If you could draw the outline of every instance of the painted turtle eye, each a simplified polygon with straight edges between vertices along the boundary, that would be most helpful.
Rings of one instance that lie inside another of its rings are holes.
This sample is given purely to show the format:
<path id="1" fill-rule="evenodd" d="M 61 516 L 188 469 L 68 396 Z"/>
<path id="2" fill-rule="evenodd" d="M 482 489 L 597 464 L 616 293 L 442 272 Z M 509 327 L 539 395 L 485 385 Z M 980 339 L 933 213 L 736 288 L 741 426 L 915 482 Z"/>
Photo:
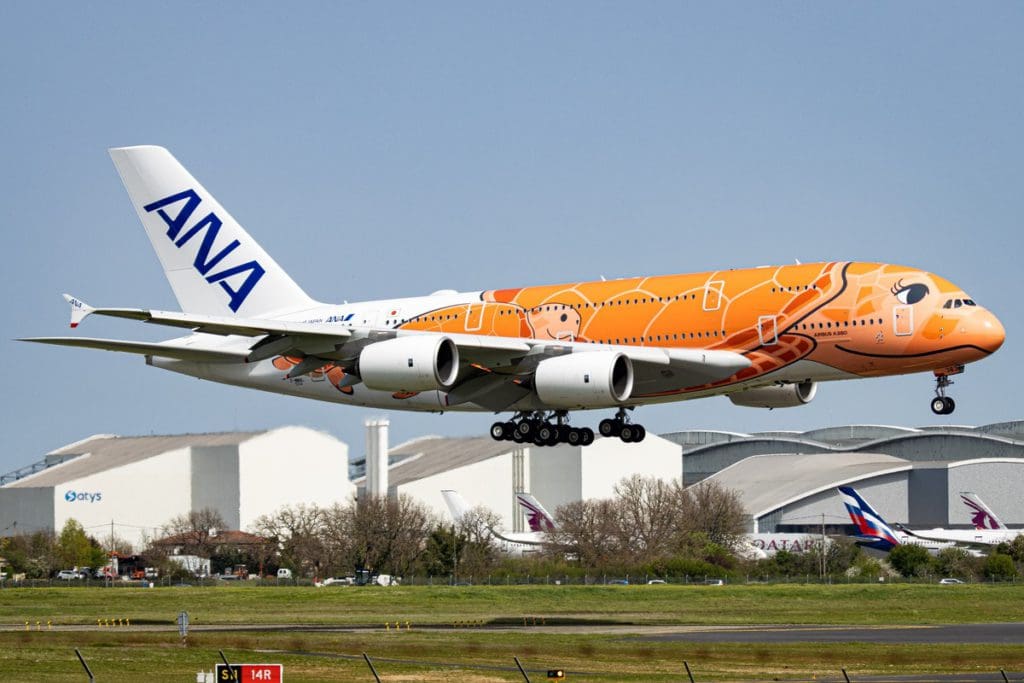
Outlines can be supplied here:
<path id="1" fill-rule="evenodd" d="M 901 304 L 916 304 L 929 294 L 929 290 L 926 285 L 919 283 L 904 285 L 902 279 L 893 287 L 892 292 Z"/>

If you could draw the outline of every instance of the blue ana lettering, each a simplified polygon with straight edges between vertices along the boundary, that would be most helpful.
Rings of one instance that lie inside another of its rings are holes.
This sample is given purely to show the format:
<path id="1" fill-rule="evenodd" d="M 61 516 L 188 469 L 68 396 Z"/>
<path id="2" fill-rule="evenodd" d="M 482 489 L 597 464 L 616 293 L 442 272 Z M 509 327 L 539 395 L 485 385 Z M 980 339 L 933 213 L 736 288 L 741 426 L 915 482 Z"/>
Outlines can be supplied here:
<path id="1" fill-rule="evenodd" d="M 255 260 L 211 273 L 216 266 L 241 245 L 238 240 L 233 240 L 214 254 L 214 246 L 223 223 L 215 213 L 210 212 L 185 231 L 185 226 L 202 202 L 194 189 L 188 189 L 143 206 L 144 210 L 151 213 L 155 211 L 167 225 L 167 238 L 179 249 L 199 233 L 203 232 L 193 263 L 194 269 L 210 283 L 218 283 L 229 296 L 229 307 L 234 313 L 238 310 L 265 273 L 265 269 Z M 226 279 L 246 274 L 244 281 L 237 290 Z M 169 215 L 164 208 L 181 202 L 185 202 L 174 216 Z"/>

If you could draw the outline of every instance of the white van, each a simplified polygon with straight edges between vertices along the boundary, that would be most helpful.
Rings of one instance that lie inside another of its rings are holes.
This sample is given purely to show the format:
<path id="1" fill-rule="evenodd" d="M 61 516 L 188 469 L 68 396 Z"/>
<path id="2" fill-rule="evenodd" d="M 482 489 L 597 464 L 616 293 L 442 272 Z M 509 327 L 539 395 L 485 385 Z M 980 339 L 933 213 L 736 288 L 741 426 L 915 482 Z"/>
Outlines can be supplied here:
<path id="1" fill-rule="evenodd" d="M 293 577 L 292 571 L 287 568 L 279 568 L 277 572 L 277 576 L 278 580 L 285 579 L 291 580 Z"/>

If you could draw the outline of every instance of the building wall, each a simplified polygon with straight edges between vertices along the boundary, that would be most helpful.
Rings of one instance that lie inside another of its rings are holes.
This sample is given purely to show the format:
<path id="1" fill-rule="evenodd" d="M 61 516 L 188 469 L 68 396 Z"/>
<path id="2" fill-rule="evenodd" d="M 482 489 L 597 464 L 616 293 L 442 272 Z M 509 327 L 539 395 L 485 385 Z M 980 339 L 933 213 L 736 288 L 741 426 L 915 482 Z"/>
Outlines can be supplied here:
<path id="1" fill-rule="evenodd" d="M 194 447 L 190 449 L 191 482 L 191 509 L 196 511 L 210 509 L 217 511 L 225 521 L 226 529 L 240 529 L 239 508 L 239 445 L 209 447 Z"/>
<path id="2" fill-rule="evenodd" d="M 679 445 L 650 434 L 644 441 L 638 444 L 624 444 L 618 439 L 598 439 L 581 453 L 581 494 L 584 499 L 613 497 L 616 485 L 623 479 L 636 475 L 672 481 L 680 479 L 682 475 L 682 451 Z"/>
<path id="3" fill-rule="evenodd" d="M 1009 527 L 1024 527 L 1024 461 L 1020 462 L 983 462 L 964 464 L 949 468 L 949 482 L 948 495 L 950 515 L 949 524 L 960 526 L 970 525 L 970 518 L 966 506 L 960 501 L 959 492 L 968 491 L 977 494 L 1000 519 Z"/>
<path id="4" fill-rule="evenodd" d="M 52 529 L 54 505 L 53 487 L 37 487 L 35 488 L 0 488 L 0 529 L 4 529 L 0 535 L 28 533 Z"/>
<path id="5" fill-rule="evenodd" d="M 559 506 L 583 499 L 583 482 L 581 448 L 565 445 L 552 447 L 540 448 L 530 448 L 528 455 L 530 461 L 529 490 L 552 515 Z M 602 440 L 597 438 L 595 444 Z"/>
<path id="6" fill-rule="evenodd" d="M 347 502 L 354 495 L 355 487 L 348 479 L 348 446 L 327 434 L 301 427 L 284 427 L 250 439 L 239 446 L 238 487 L 238 511 L 239 529 L 248 530 L 257 517 L 272 513 L 286 505 L 305 504 L 328 505 Z"/>
<path id="7" fill-rule="evenodd" d="M 782 525 L 783 530 L 788 531 L 803 527 L 820 529 L 824 513 L 826 526 L 844 526 L 852 523 L 836 488 L 829 488 L 788 505 L 778 514 L 765 515 L 758 520 L 758 531 L 770 533 L 778 529 L 777 525 Z M 909 513 L 908 504 L 908 472 L 899 472 L 877 476 L 870 476 L 852 484 L 867 502 L 889 522 L 907 522 Z"/>
<path id="8" fill-rule="evenodd" d="M 139 546 L 145 536 L 153 537 L 174 517 L 190 510 L 191 497 L 189 448 L 170 451 L 144 460 L 69 481 L 52 489 L 54 514 L 52 520 L 58 534 L 68 519 L 73 518 L 101 542 L 109 537 L 111 520 L 115 534 Z M 76 500 L 69 500 L 72 491 L 76 494 Z"/>
<path id="9" fill-rule="evenodd" d="M 483 506 L 501 516 L 501 526 L 506 529 L 512 529 L 515 503 L 512 488 L 512 453 L 508 453 L 394 487 L 398 494 L 407 494 L 430 509 L 442 523 L 451 524 L 453 520 L 441 494 L 442 490 L 449 489 L 458 491 L 471 507 Z"/>

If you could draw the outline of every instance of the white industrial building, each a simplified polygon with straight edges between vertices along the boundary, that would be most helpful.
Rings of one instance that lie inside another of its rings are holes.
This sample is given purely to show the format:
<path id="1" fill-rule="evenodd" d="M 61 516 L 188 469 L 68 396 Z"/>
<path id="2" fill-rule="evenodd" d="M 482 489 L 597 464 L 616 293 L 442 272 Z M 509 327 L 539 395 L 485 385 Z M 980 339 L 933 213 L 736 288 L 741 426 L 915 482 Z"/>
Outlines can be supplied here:
<path id="1" fill-rule="evenodd" d="M 390 450 L 386 478 L 375 480 L 374 461 L 368 458 L 366 477 L 355 480 L 362 489 L 372 479 L 392 496 L 406 494 L 428 507 L 442 519 L 451 519 L 440 492 L 445 489 L 457 490 L 471 506 L 483 506 L 499 514 L 506 529 L 524 531 L 523 517 L 515 502 L 515 492 L 531 492 L 551 513 L 562 504 L 587 499 L 612 497 L 617 482 L 633 475 L 651 476 L 666 480 L 678 480 L 681 476 L 681 447 L 649 433 L 643 443 L 623 444 L 620 439 L 598 438 L 589 446 L 562 445 L 547 447 L 481 438 L 456 438 L 426 437 L 410 441 Z M 381 450 L 370 444 L 367 451 L 377 454 Z"/>
<path id="2" fill-rule="evenodd" d="M 41 462 L 6 476 L 0 491 L 0 527 L 8 534 L 50 529 L 59 531 L 71 517 L 97 538 L 108 537 L 110 530 L 136 545 L 146 537 L 153 539 L 170 519 L 197 509 L 212 508 L 221 514 L 229 529 L 247 529 L 258 516 L 271 513 L 283 506 L 300 503 L 324 505 L 349 501 L 356 491 L 348 476 L 348 447 L 328 434 L 301 427 L 287 427 L 265 431 L 132 437 L 97 435 L 53 451 Z"/>

